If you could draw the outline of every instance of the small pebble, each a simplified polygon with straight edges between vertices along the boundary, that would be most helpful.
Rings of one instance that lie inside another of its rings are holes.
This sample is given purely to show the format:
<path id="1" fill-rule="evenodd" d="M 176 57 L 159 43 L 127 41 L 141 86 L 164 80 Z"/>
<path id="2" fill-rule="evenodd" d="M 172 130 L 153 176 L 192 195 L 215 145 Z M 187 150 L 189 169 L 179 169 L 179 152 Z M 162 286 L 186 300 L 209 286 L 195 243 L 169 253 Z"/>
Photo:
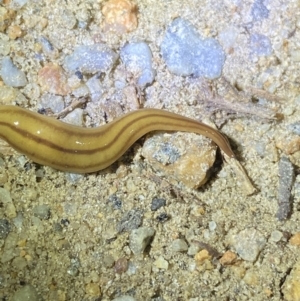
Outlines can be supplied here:
<path id="1" fill-rule="evenodd" d="M 123 47 L 121 51 L 120 56 L 128 71 L 137 76 L 137 82 L 138 86 L 143 87 L 153 82 L 155 75 L 155 71 L 152 67 L 152 54 L 150 49 L 148 45 L 144 42 L 139 42 L 137 43 L 129 43 L 124 47 Z"/>
<path id="2" fill-rule="evenodd" d="M 11 299 L 11 301 L 38 301 L 42 299 L 38 296 L 36 289 L 31 285 L 25 285 L 17 290 L 14 294 Z"/>
<path id="3" fill-rule="evenodd" d="M 234 47 L 237 38 L 239 34 L 239 32 L 237 28 L 233 26 L 229 26 L 220 32 L 219 37 L 220 42 L 224 48 L 225 49 L 228 51 L 233 47 Z"/>
<path id="4" fill-rule="evenodd" d="M 96 75 L 92 77 L 86 82 L 86 86 L 88 87 L 90 95 L 91 95 L 91 99 L 93 102 L 97 102 L 100 100 L 103 93 L 103 88 L 98 75 Z"/>
<path id="5" fill-rule="evenodd" d="M 82 127 L 84 123 L 83 118 L 84 111 L 82 109 L 78 108 L 77 108 L 72 111 L 73 112 L 68 113 L 68 115 L 62 119 L 65 122 L 73 125 L 80 126 Z"/>
<path id="6" fill-rule="evenodd" d="M 108 201 L 110 203 L 111 203 L 114 209 L 121 209 L 122 205 L 122 200 L 114 194 L 113 194 L 109 196 Z"/>
<path id="7" fill-rule="evenodd" d="M 279 175 L 278 198 L 278 208 L 276 216 L 279 220 L 283 220 L 287 218 L 291 215 L 292 207 L 291 196 L 291 192 L 293 185 L 295 177 L 294 173 L 294 169 L 293 165 L 287 157 L 281 157 L 279 161 L 278 168 Z"/>
<path id="8" fill-rule="evenodd" d="M 300 299 L 300 261 L 298 260 L 294 266 L 293 265 L 292 271 L 288 274 L 282 287 L 282 291 L 284 298 L 285 301 L 299 301 Z"/>
<path id="9" fill-rule="evenodd" d="M 24 72 L 16 67 L 13 63 L 10 58 L 6 56 L 2 60 L 2 65 L 0 71 L 1 76 L 4 82 L 7 86 L 14 87 L 22 87 L 26 85 L 27 84 L 27 80 Z"/>
<path id="10" fill-rule="evenodd" d="M 161 223 L 163 223 L 169 220 L 170 218 L 170 216 L 166 213 L 163 212 L 161 213 L 157 216 L 156 215 L 156 220 Z"/>
<path id="11" fill-rule="evenodd" d="M 113 267 L 114 263 L 115 265 L 115 261 L 112 255 L 108 254 L 105 254 L 103 257 L 103 261 L 102 259 L 103 264 L 106 268 L 110 268 Z"/>
<path id="12" fill-rule="evenodd" d="M 14 40 L 22 36 L 22 32 L 21 28 L 17 25 L 12 25 L 8 27 L 7 32 L 8 35 L 10 39 Z"/>
<path id="13" fill-rule="evenodd" d="M 214 231 L 216 230 L 217 226 L 216 222 L 214 221 L 210 221 L 209 224 L 209 230 L 213 232 Z"/>
<path id="14" fill-rule="evenodd" d="M 72 54 L 67 56 L 64 61 L 64 66 L 69 72 L 73 72 L 80 71 L 87 74 L 93 74 L 99 72 L 105 72 L 112 68 L 118 57 L 116 53 L 103 44 L 96 44 L 92 45 L 85 45 L 77 46 Z"/>
<path id="15" fill-rule="evenodd" d="M 18 10 L 22 8 L 29 0 L 12 0 L 10 1 L 9 2 L 9 7 L 15 10 Z"/>
<path id="16" fill-rule="evenodd" d="M 14 17 L 14 13 L 6 8 L 2 6 L 0 6 L 0 32 L 4 32 L 9 25 L 10 25 L 12 20 Z"/>
<path id="17" fill-rule="evenodd" d="M 264 2 L 264 0 L 255 0 L 251 8 L 251 14 L 253 18 L 253 21 L 260 21 L 269 17 L 269 11 L 265 5 Z"/>
<path id="18" fill-rule="evenodd" d="M 219 262 L 223 265 L 230 265 L 234 263 L 236 261 L 237 257 L 236 253 L 233 252 L 229 250 L 228 251 L 227 250 L 219 260 Z"/>
<path id="19" fill-rule="evenodd" d="M 232 244 L 239 255 L 242 259 L 248 261 L 252 262 L 256 261 L 257 258 L 259 254 L 264 247 L 266 243 L 266 239 L 264 237 L 259 231 L 254 228 L 249 228 L 240 232 L 232 237 Z"/>
<path id="20" fill-rule="evenodd" d="M 38 80 L 39 84 L 41 87 L 42 91 L 48 92 L 54 94 L 62 95 L 66 95 L 70 93 L 70 87 L 68 86 L 67 79 L 66 75 L 64 71 L 59 65 L 52 63 L 47 63 L 43 68 L 39 70 L 38 75 Z"/>
<path id="21" fill-rule="evenodd" d="M 115 265 L 114 267 L 115 271 L 117 274 L 121 274 L 127 271 L 128 267 L 128 261 L 125 257 L 121 257 L 123 258 L 120 258 L 115 261 Z"/>
<path id="22" fill-rule="evenodd" d="M 9 233 L 11 229 L 11 226 L 8 220 L 4 219 L 0 219 L 0 239 L 5 239 Z"/>
<path id="23" fill-rule="evenodd" d="M 155 231 L 153 228 L 149 227 L 140 227 L 140 228 L 132 230 L 129 237 L 129 246 L 131 250 L 135 255 L 140 254 L 142 254 L 153 238 Z"/>
<path id="24" fill-rule="evenodd" d="M 119 232 L 129 231 L 135 229 L 136 229 L 141 225 L 143 216 L 141 211 L 132 209 L 124 214 L 117 226 L 118 233 Z"/>
<path id="25" fill-rule="evenodd" d="M 272 51 L 273 51 L 272 46 L 270 39 L 266 36 L 261 34 L 256 33 L 251 35 L 250 36 L 250 50 L 252 55 L 261 56 L 267 56 L 271 55 Z"/>
<path id="26" fill-rule="evenodd" d="M 274 242 L 279 242 L 283 237 L 283 233 L 281 231 L 275 230 L 273 231 L 272 231 L 270 236 L 270 240 Z"/>
<path id="27" fill-rule="evenodd" d="M 74 276 L 78 276 L 79 272 L 79 269 L 81 265 L 80 262 L 79 258 L 71 258 L 70 264 L 68 268 L 67 269 L 67 273 L 71 276 L 76 277 Z"/>
<path id="28" fill-rule="evenodd" d="M 188 246 L 185 240 L 183 239 L 177 239 L 173 241 L 171 246 L 173 251 L 176 252 L 186 252 L 188 250 Z"/>
<path id="29" fill-rule="evenodd" d="M 162 56 L 166 63 L 169 70 L 175 74 L 185 76 L 192 75 L 198 77 L 203 76 L 210 79 L 218 78 L 221 74 L 225 58 L 224 52 L 218 41 L 212 38 L 204 38 L 197 32 L 196 28 L 187 21 L 177 17 L 168 28 L 161 45 L 161 50 Z"/>
<path id="30" fill-rule="evenodd" d="M 292 237 L 291 237 L 289 241 L 290 245 L 296 246 L 300 246 L 300 232 L 295 233 Z"/>
<path id="31" fill-rule="evenodd" d="M 155 197 L 152 199 L 151 206 L 151 211 L 156 211 L 160 208 L 166 205 L 166 200 L 162 198 Z"/>
<path id="32" fill-rule="evenodd" d="M 55 95 L 48 93 L 46 93 L 42 95 L 40 99 L 39 107 L 47 109 L 48 107 L 54 113 L 60 113 L 65 107 L 65 105 L 63 97 L 59 95 Z"/>
<path id="33" fill-rule="evenodd" d="M 287 129 L 293 133 L 300 136 L 300 121 L 298 121 L 296 122 L 291 124 L 287 126 Z"/>
<path id="34" fill-rule="evenodd" d="M 112 299 L 112 301 L 136 301 L 136 299 L 128 295 L 122 295 L 124 296 L 120 296 L 116 298 Z"/>
<path id="35" fill-rule="evenodd" d="M 1 104 L 8 104 L 6 105 L 13 104 L 11 103 L 15 100 L 17 93 L 16 89 L 15 89 L 12 87 L 7 86 L 3 85 L 4 86 L 0 86 L 0 100 Z"/>
<path id="36" fill-rule="evenodd" d="M 13 202 L 9 191 L 4 188 L 1 188 L 0 186 L 0 203 L 4 204 L 2 209 L 4 213 L 8 218 L 9 219 L 15 218 L 17 216 L 16 209 Z"/>
<path id="37" fill-rule="evenodd" d="M 130 32 L 137 28 L 137 9 L 136 5 L 132 2 L 128 0 L 109 0 L 103 5 L 102 12 L 104 16 L 104 30 L 113 30 L 119 33 Z"/>
<path id="38" fill-rule="evenodd" d="M 195 254 L 194 258 L 197 265 L 202 265 L 206 260 L 210 260 L 212 257 L 209 253 L 209 251 L 205 249 L 202 250 L 196 254 Z"/>
<path id="39" fill-rule="evenodd" d="M 99 285 L 96 283 L 88 283 L 85 288 L 85 290 L 86 294 L 92 297 L 99 297 L 101 293 L 101 291 Z"/>
<path id="40" fill-rule="evenodd" d="M 167 260 L 166 260 L 161 256 L 160 256 L 154 261 L 153 265 L 154 263 L 154 266 L 158 267 L 156 268 L 167 270 L 169 266 L 169 264 Z"/>
<path id="41" fill-rule="evenodd" d="M 42 46 L 43 53 L 48 56 L 51 57 L 55 58 L 58 54 L 58 52 L 54 47 L 52 44 L 46 37 L 42 36 L 41 36 L 39 40 Z"/>
<path id="42" fill-rule="evenodd" d="M 51 214 L 50 213 L 50 207 L 48 205 L 44 204 L 43 205 L 39 205 L 34 207 L 33 210 L 33 214 L 37 217 L 43 220 L 45 220 L 49 219 Z"/>
<path id="43" fill-rule="evenodd" d="M 28 264 L 26 259 L 23 257 L 15 257 L 12 261 L 11 263 L 14 268 L 19 271 L 22 271 L 27 265 Z"/>
<path id="44" fill-rule="evenodd" d="M 203 185 L 207 180 L 207 175 L 209 170 L 215 161 L 216 149 L 216 145 L 207 139 L 198 135 L 193 136 L 193 141 L 191 141 L 191 136 L 189 135 L 167 134 L 156 134 L 145 141 L 142 150 L 142 154 L 153 168 L 161 173 L 165 178 L 172 178 L 183 183 L 190 188 L 195 189 Z"/>

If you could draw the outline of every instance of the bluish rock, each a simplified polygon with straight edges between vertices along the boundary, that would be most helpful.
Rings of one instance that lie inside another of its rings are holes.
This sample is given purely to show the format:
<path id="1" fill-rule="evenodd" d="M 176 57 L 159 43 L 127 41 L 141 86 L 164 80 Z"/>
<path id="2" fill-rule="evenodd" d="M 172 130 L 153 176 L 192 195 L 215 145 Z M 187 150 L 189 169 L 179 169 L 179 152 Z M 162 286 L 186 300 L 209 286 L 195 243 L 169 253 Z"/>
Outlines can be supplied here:
<path id="1" fill-rule="evenodd" d="M 2 79 L 7 86 L 16 87 L 22 87 L 26 85 L 27 84 L 27 80 L 24 72 L 23 71 L 18 69 L 13 63 L 9 57 L 4 57 L 2 60 L 2 66 L 0 72 Z"/>
<path id="2" fill-rule="evenodd" d="M 92 45 L 83 45 L 76 47 L 73 53 L 65 58 L 64 65 L 65 69 L 71 72 L 81 71 L 82 73 L 89 74 L 94 74 L 98 72 L 105 72 L 112 68 L 118 57 L 118 55 L 104 44 L 96 44 Z"/>
<path id="3" fill-rule="evenodd" d="M 253 4 L 251 10 L 251 14 L 253 18 L 253 21 L 260 21 L 269 17 L 269 11 L 265 5 L 263 0 L 256 0 Z"/>
<path id="4" fill-rule="evenodd" d="M 144 86 L 153 82 L 155 75 L 155 71 L 152 67 L 152 54 L 150 49 L 148 45 L 144 42 L 139 42 L 135 43 L 130 43 L 123 47 L 120 54 L 121 58 L 127 69 L 134 74 L 138 74 L 139 75 L 137 83 L 140 86 Z"/>
<path id="5" fill-rule="evenodd" d="M 271 55 L 273 48 L 272 50 L 272 45 L 270 40 L 267 36 L 260 34 L 255 33 L 250 36 L 250 50 L 252 54 L 252 55 L 261 56 L 266 56 Z"/>
<path id="6" fill-rule="evenodd" d="M 192 75 L 198 77 L 203 76 L 210 79 L 218 78 L 221 74 L 225 58 L 225 54 L 218 41 L 212 38 L 203 38 L 189 22 L 177 17 L 171 24 L 167 30 L 161 46 L 161 50 L 162 56 L 166 63 L 169 70 L 175 74 L 185 76 Z"/>

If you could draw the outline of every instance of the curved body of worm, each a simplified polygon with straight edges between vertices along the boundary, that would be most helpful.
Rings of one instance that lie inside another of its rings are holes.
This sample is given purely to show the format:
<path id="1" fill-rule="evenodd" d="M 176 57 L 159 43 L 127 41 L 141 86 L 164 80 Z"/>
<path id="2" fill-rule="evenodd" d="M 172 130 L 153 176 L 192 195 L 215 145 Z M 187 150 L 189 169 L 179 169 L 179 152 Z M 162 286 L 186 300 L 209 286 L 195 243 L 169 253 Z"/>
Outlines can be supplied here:
<path id="1" fill-rule="evenodd" d="M 77 173 L 88 173 L 97 171 L 108 167 L 124 154 L 133 143 L 146 134 L 152 131 L 178 131 L 198 133 L 212 139 L 228 157 L 234 158 L 234 154 L 226 138 L 218 131 L 202 123 L 180 115 L 163 110 L 155 109 L 143 109 L 131 112 L 124 115 L 105 125 L 95 128 L 84 128 L 67 124 L 58 120 L 15 106 L 8 106 L 0 105 L 0 138 L 8 142 L 14 149 L 27 156 L 35 162 L 52 167 L 59 170 Z"/>

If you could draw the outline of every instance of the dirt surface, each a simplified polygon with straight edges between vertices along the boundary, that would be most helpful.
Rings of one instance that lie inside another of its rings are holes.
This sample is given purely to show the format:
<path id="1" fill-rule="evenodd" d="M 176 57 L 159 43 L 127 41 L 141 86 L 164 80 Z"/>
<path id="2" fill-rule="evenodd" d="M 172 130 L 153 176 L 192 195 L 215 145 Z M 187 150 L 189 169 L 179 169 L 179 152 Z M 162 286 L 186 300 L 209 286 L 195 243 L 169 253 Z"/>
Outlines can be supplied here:
<path id="1" fill-rule="evenodd" d="M 117 52 L 127 41 L 147 41 L 153 55 L 153 66 L 157 73 L 153 83 L 141 92 L 141 107 L 163 108 L 199 120 L 213 120 L 228 137 L 238 158 L 258 191 L 251 196 L 245 196 L 241 185 L 228 164 L 221 165 L 220 158 L 210 179 L 200 190 L 191 189 L 154 171 L 141 155 L 143 139 L 136 143 L 120 160 L 104 171 L 87 175 L 73 175 L 35 164 L 18 153 L 2 155 L 0 170 L 0 186 L 9 192 L 17 214 L 10 215 L 5 204 L 0 208 L 0 218 L 9 223 L 10 228 L 0 241 L 0 300 L 17 300 L 15 293 L 30 284 L 39 296 L 36 300 L 110 300 L 127 295 L 137 300 L 300 300 L 298 270 L 296 265 L 300 254 L 299 230 L 300 178 L 297 174 L 300 164 L 298 136 L 288 131 L 288 125 L 298 121 L 300 116 L 299 71 L 299 48 L 300 32 L 299 1 L 262 1 L 269 12 L 268 17 L 254 22 L 250 12 L 254 1 L 202 1 L 188 0 L 156 1 L 146 0 L 136 1 L 138 26 L 130 32 L 120 34 L 104 30 L 101 10 L 104 1 L 32 1 L 16 11 L 9 22 L 20 27 L 22 34 L 18 39 L 9 39 L 9 55 L 17 66 L 25 72 L 29 84 L 17 90 L 25 97 L 17 104 L 37 111 L 42 93 L 38 84 L 37 74 L 45 62 L 54 62 L 61 66 L 66 55 L 70 54 L 76 45 L 103 42 Z M 227 56 L 223 71 L 224 78 L 208 82 L 204 79 L 176 76 L 169 72 L 161 57 L 159 47 L 167 27 L 175 17 L 181 17 L 191 22 L 202 36 L 218 38 Z M 277 217 L 279 177 L 278 165 L 281 156 L 286 156 L 293 164 L 295 172 L 291 200 L 293 204 L 290 216 L 280 222 Z M 134 254 L 130 246 L 133 228 L 155 229 L 155 233 L 142 254 Z M 256 56 L 252 54 L 248 39 L 253 32 L 269 36 L 273 50 L 270 56 Z M 94 104 L 87 107 L 89 115 L 85 119 L 85 126 L 104 124 L 103 104 L 98 107 Z M 103 100 L 115 99 L 114 70 L 102 77 Z M 48 37 L 58 54 L 40 61 L 38 40 L 42 36 Z M 222 43 L 218 37 L 230 26 L 234 26 L 238 34 L 231 45 Z M 82 12 L 89 15 L 87 27 L 70 26 L 70 14 L 79 19 Z M 165 205 L 154 211 L 150 208 L 154 198 L 165 199 Z M 124 113 L 114 107 L 107 116 L 109 120 Z M 188 248 L 176 249 L 173 244 L 176 239 L 186 242 Z M 212 100 L 217 94 L 228 100 L 225 105 Z M 270 119 L 259 116 L 262 111 L 256 102 L 270 113 Z M 63 98 L 67 107 L 75 97 L 68 95 Z M 135 87 L 135 79 L 127 76 L 128 87 Z M 132 105 L 123 100 L 123 112 L 129 111 Z M 250 115 L 235 108 L 248 108 L 251 101 Z M 225 251 L 231 251 L 235 260 L 226 259 Z M 210 90 L 212 86 L 213 91 L 209 97 L 203 89 Z"/>

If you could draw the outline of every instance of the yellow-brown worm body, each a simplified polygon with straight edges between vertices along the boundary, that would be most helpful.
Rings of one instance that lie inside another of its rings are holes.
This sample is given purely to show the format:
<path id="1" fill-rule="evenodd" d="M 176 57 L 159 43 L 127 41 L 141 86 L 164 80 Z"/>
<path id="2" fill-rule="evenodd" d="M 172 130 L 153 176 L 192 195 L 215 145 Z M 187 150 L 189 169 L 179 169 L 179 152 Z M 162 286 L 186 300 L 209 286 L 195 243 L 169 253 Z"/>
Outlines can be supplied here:
<path id="1" fill-rule="evenodd" d="M 35 162 L 52 167 L 59 170 L 77 173 L 88 173 L 101 170 L 109 166 L 124 154 L 130 147 L 133 143 L 146 134 L 153 131 L 174 131 L 191 132 L 203 135 L 213 140 L 221 149 L 227 157 L 234 158 L 234 154 L 226 138 L 220 132 L 205 124 L 183 116 L 163 110 L 155 109 L 142 109 L 128 113 L 107 124 L 94 128 L 85 128 L 71 125 L 49 117 L 15 106 L 8 106 L 0 105 L 0 138 L 8 142 L 14 149 L 27 156 Z"/>

